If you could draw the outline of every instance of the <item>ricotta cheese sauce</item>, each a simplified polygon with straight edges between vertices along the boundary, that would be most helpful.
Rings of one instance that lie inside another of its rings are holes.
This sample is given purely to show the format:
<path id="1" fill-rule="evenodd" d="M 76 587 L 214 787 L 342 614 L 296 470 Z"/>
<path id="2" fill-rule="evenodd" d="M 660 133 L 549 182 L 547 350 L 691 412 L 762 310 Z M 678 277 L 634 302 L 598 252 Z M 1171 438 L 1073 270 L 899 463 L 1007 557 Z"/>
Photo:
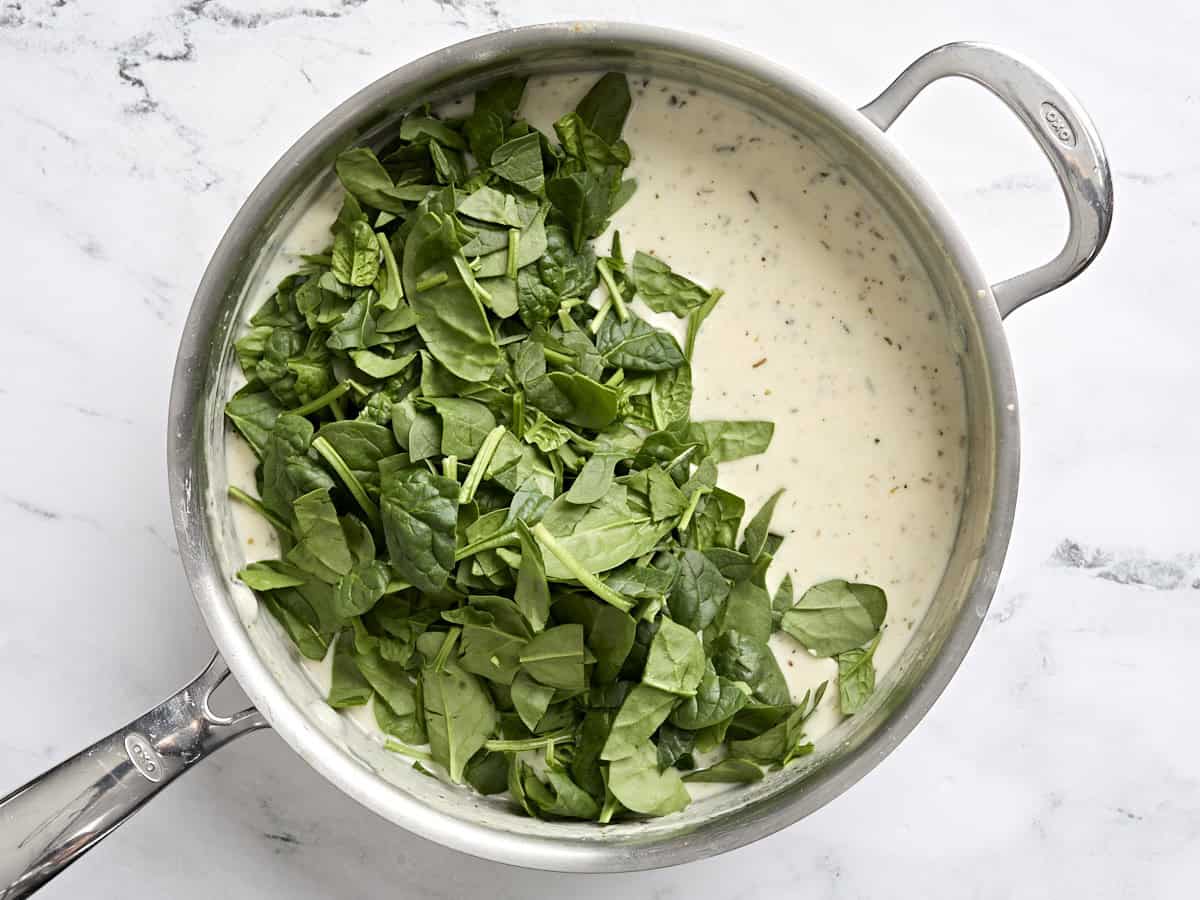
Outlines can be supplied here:
<path id="1" fill-rule="evenodd" d="M 775 422 L 774 438 L 766 454 L 720 465 L 720 486 L 745 498 L 749 515 L 778 488 L 785 488 L 771 527 L 786 537 L 770 569 L 771 588 L 790 573 L 798 597 L 814 583 L 833 578 L 875 583 L 886 591 L 890 608 L 874 662 L 880 676 L 898 659 L 935 592 L 949 558 L 959 518 L 965 467 L 965 409 L 961 376 L 936 295 L 912 251 L 881 208 L 808 140 L 718 94 L 631 75 L 634 102 L 624 134 L 634 156 L 627 175 L 637 178 L 638 190 L 612 221 L 628 258 L 637 250 L 657 255 L 686 277 L 726 292 L 701 330 L 693 359 L 695 419 L 763 419 Z M 782 632 L 771 641 L 795 699 L 827 679 L 831 687 L 806 729 L 814 741 L 838 723 L 835 661 L 815 658 Z M 552 122 L 573 107 L 595 80 L 591 73 L 531 79 L 522 109 L 530 123 L 552 135 Z M 298 253 L 322 251 L 341 200 L 336 190 L 314 206 L 284 240 L 266 275 L 271 285 L 296 267 Z M 278 556 L 279 545 L 270 526 L 238 504 L 234 521 L 245 561 Z M 231 431 L 227 456 L 229 483 L 254 492 L 254 455 Z M 329 665 L 304 663 L 323 692 L 328 688 Z M 638 311 L 659 325 L 681 330 L 674 316 L 654 316 L 643 307 Z M 352 719 L 366 729 L 375 728 L 367 710 L 358 710 Z M 470 99 L 447 105 L 446 115 L 466 114 Z M 244 590 L 246 620 L 257 617 L 253 596 Z M 607 250 L 608 234 L 596 246 Z"/>

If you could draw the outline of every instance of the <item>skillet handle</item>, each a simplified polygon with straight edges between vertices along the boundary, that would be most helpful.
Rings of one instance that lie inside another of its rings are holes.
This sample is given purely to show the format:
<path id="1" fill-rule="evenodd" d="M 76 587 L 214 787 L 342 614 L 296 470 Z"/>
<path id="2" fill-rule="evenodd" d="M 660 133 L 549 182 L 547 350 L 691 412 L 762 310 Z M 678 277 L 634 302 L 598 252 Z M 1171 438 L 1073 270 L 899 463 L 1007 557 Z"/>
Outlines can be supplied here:
<path id="1" fill-rule="evenodd" d="M 0 800 L 0 900 L 28 897 L 91 848 L 192 765 L 236 737 L 268 725 L 260 713 L 252 707 L 230 716 L 218 716 L 209 707 L 210 696 L 230 672 L 218 655 L 213 658 L 203 672 L 180 691 L 135 720 Z"/>
<path id="2" fill-rule="evenodd" d="M 1104 149 L 1093 123 L 1075 98 L 1039 67 L 1015 55 L 985 44 L 963 42 L 944 45 L 919 58 L 876 98 L 859 111 L 881 129 L 886 130 L 921 91 L 936 80 L 949 76 L 965 77 L 987 88 L 1015 113 L 1036 140 L 1053 167 L 1066 198 L 1070 225 L 1067 241 L 1061 252 L 1049 263 L 994 285 L 992 290 L 1002 317 L 1034 298 L 1067 283 L 1091 263 L 1107 238 L 1112 218 L 1113 200 L 1112 179 Z"/>

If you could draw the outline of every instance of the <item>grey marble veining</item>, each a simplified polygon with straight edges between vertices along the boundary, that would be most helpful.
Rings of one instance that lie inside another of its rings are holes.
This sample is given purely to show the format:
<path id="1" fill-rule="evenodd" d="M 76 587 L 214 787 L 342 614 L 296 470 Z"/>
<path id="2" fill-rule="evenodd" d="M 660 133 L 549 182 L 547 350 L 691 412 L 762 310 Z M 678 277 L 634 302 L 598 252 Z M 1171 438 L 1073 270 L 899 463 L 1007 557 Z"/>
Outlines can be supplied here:
<path id="1" fill-rule="evenodd" d="M 1017 525 L 999 594 L 968 660 L 925 722 L 875 772 L 828 808 L 776 836 L 718 859 L 664 872 L 586 878 L 514 870 L 454 854 L 391 827 L 340 795 L 268 732 L 236 744 L 188 776 L 49 888 L 44 896 L 529 898 L 1000 897 L 1193 897 L 1200 872 L 1200 707 L 1192 698 L 1192 660 L 1200 643 L 1200 436 L 1195 260 L 1200 241 L 1200 64 L 1193 47 L 1200 14 L 1184 0 L 1115 4 L 957 1 L 837 3 L 523 0 L 122 0 L 0 1 L 0 242 L 5 270 L 0 371 L 0 523 L 5 574 L 0 632 L 0 791 L 16 785 L 161 699 L 206 661 L 211 647 L 178 564 L 167 499 L 164 457 L 168 384 L 176 345 L 193 289 L 226 224 L 262 173 L 315 119 L 363 85 L 413 57 L 476 33 L 535 21 L 600 16 L 682 27 L 740 44 L 803 72 L 851 101 L 864 102 L 917 54 L 948 39 L 987 39 L 1040 60 L 1080 95 L 1097 121 L 1116 171 L 1117 217 L 1107 249 L 1079 281 L 1022 309 L 1007 322 L 1023 407 L 1023 475 Z M 1065 232 L 1065 216 L 1049 170 L 1030 141 L 991 99 L 966 83 L 935 86 L 903 116 L 894 133 L 946 200 L 997 280 L 1052 256 Z"/>

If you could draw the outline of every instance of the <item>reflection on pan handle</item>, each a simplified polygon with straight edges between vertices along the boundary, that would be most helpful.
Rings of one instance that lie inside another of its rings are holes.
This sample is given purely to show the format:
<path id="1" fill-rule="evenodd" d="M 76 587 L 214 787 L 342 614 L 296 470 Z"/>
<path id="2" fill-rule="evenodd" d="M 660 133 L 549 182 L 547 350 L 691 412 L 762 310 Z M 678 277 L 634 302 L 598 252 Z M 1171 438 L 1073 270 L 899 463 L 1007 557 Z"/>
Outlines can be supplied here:
<path id="1" fill-rule="evenodd" d="M 962 42 L 944 45 L 920 57 L 875 99 L 859 111 L 882 130 L 888 129 L 919 92 L 936 80 L 951 76 L 965 77 L 987 88 L 1016 114 L 1040 146 L 1053 167 L 1066 198 L 1069 215 L 1069 234 L 1065 245 L 1053 261 L 994 285 L 992 289 L 1002 318 L 1026 302 L 1068 282 L 1090 264 L 1106 240 L 1112 220 L 1113 202 L 1112 179 L 1104 149 L 1091 119 L 1075 98 L 1039 67 L 1011 53 L 983 44 Z"/>
<path id="2" fill-rule="evenodd" d="M 253 707 L 230 716 L 217 715 L 210 707 L 211 694 L 230 673 L 219 656 L 215 656 L 203 672 L 181 690 L 134 721 L 0 799 L 0 900 L 27 897 L 98 843 L 173 780 L 215 750 L 242 734 L 265 727 L 268 723 Z"/>

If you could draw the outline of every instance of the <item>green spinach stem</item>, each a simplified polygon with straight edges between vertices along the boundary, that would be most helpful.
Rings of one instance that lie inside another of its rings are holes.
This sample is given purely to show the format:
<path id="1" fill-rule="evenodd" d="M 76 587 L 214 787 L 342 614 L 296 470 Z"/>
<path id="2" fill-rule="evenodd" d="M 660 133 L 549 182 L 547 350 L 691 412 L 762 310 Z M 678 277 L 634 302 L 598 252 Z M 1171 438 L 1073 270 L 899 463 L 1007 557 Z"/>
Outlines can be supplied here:
<path id="1" fill-rule="evenodd" d="M 547 362 L 562 366 L 570 365 L 574 363 L 575 359 L 574 355 L 561 352 L 545 346 L 544 352 Z"/>
<path id="2" fill-rule="evenodd" d="M 516 280 L 518 272 L 518 258 L 520 239 L 520 230 L 516 228 L 510 228 L 508 234 L 507 257 L 507 274 L 510 279 Z"/>
<path id="3" fill-rule="evenodd" d="M 507 429 L 504 425 L 497 425 L 484 439 L 473 461 L 460 491 L 459 503 L 464 504 L 472 501 Z"/>
<path id="4" fill-rule="evenodd" d="M 419 293 L 421 293 L 446 283 L 449 279 L 449 274 L 443 271 L 435 274 L 419 281 L 415 285 L 415 290 Z"/>
<path id="5" fill-rule="evenodd" d="M 594 335 L 599 333 L 608 314 L 612 308 L 612 300 L 607 296 L 598 308 L 589 325 L 589 331 Z"/>
<path id="6" fill-rule="evenodd" d="M 588 571 L 546 528 L 544 524 L 539 523 L 531 529 L 540 543 L 556 557 L 562 566 L 572 573 L 579 582 L 601 599 L 624 612 L 629 612 L 633 605 L 630 601 L 605 584 L 597 575 Z"/>
<path id="7" fill-rule="evenodd" d="M 294 415 L 308 416 L 322 409 L 337 400 L 349 391 L 353 383 L 349 380 L 341 382 L 326 392 L 308 403 L 287 411 Z"/>
<path id="8" fill-rule="evenodd" d="M 522 752 L 540 749 L 571 741 L 574 733 L 565 729 L 560 731 L 537 736 L 528 739 L 510 740 L 493 739 L 484 743 L 485 748 L 494 752 Z"/>
<path id="9" fill-rule="evenodd" d="M 599 259 L 596 264 L 597 270 L 608 291 L 608 293 L 619 321 L 624 322 L 628 320 L 629 314 L 620 290 L 616 284 L 607 260 Z"/>
<path id="10" fill-rule="evenodd" d="M 512 429 L 515 435 L 519 439 L 523 439 L 525 431 L 525 392 L 519 389 L 513 392 L 512 401 Z"/>
<path id="11" fill-rule="evenodd" d="M 450 657 L 452 649 L 457 642 L 461 632 L 461 628 L 457 626 L 453 626 L 447 633 L 433 661 L 432 667 L 435 672 L 441 673 Z"/>
<path id="12" fill-rule="evenodd" d="M 360 481 L 333 446 L 324 437 L 318 436 L 312 440 L 312 448 L 329 463 L 366 515 L 371 525 L 377 529 L 382 528 L 382 521 L 378 505 L 371 499 Z"/>

